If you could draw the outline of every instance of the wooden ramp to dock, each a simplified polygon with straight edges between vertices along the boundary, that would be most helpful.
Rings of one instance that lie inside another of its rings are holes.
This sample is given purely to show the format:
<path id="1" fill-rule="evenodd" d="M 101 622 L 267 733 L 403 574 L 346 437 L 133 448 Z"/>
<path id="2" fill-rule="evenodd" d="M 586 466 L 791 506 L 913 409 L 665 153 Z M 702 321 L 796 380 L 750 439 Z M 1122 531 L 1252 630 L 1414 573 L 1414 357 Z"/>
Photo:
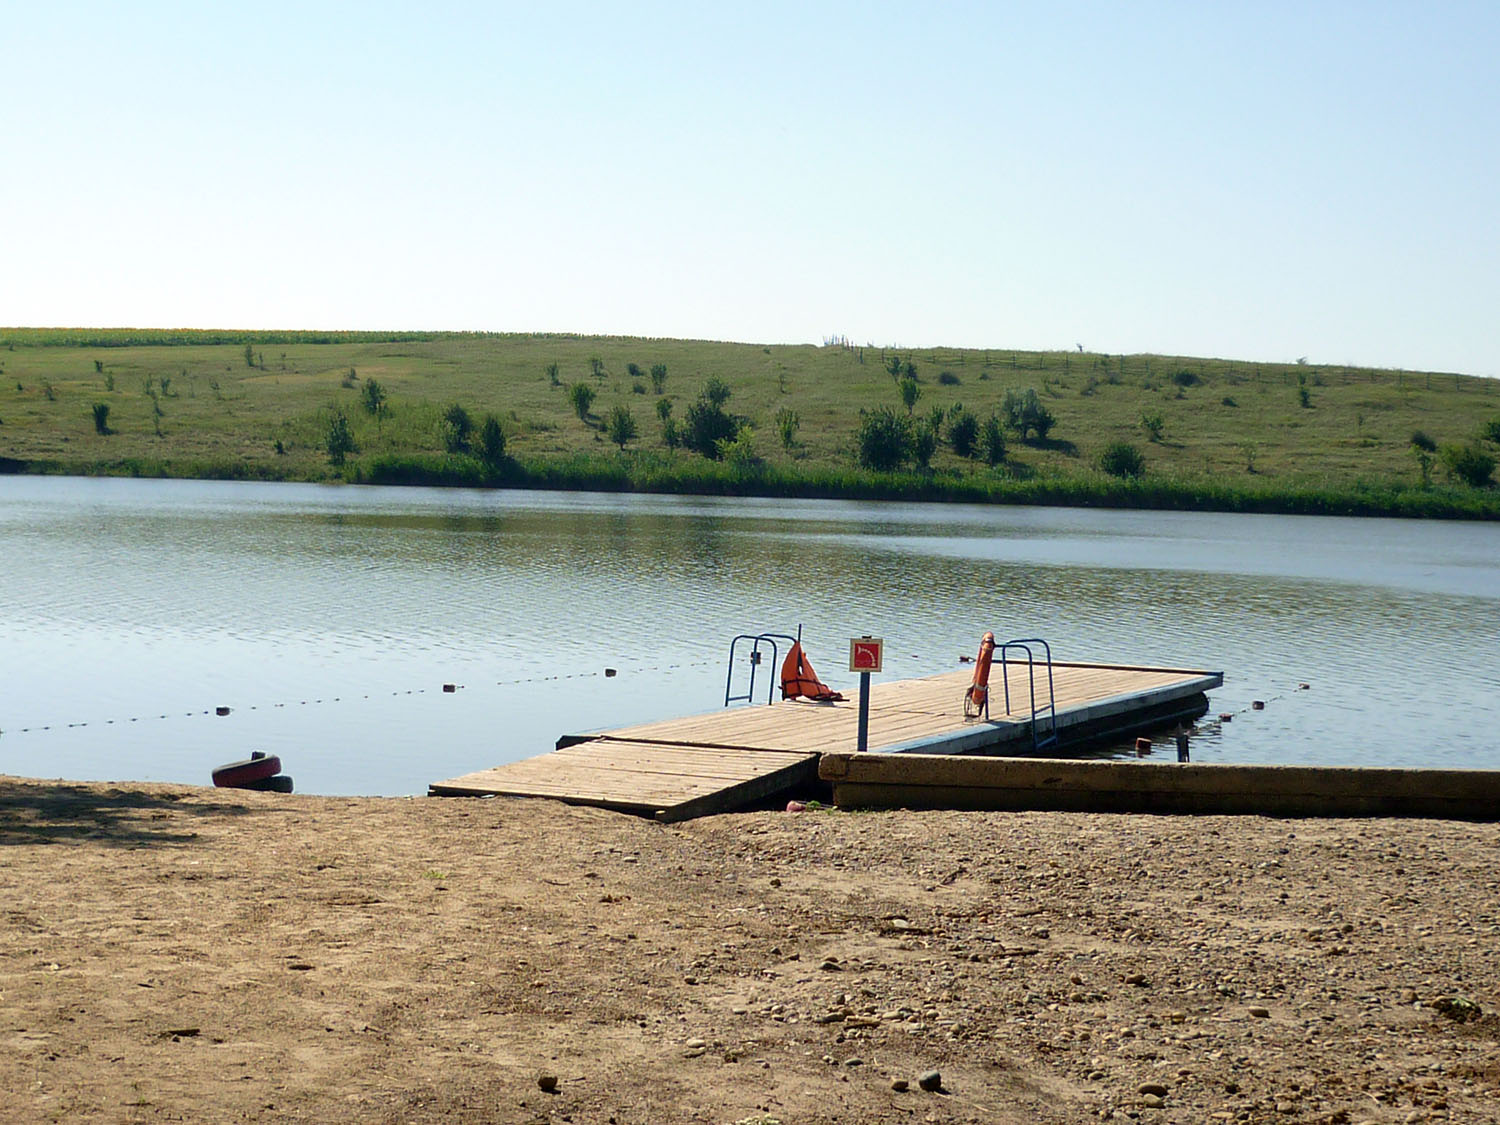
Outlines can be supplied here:
<path id="1" fill-rule="evenodd" d="M 762 798 L 804 785 L 816 778 L 819 754 L 635 742 L 609 736 L 580 742 L 539 756 L 430 785 L 432 796 L 504 796 L 553 798 L 572 804 L 590 805 L 653 816 L 666 822 L 740 808 Z"/>
<path id="2" fill-rule="evenodd" d="M 799 702 L 744 706 L 597 733 L 562 736 L 553 752 L 431 784 L 432 795 L 542 797 L 677 820 L 731 810 L 815 781 L 821 754 L 853 751 L 857 744 L 858 700 L 826 704 Z M 1012 714 L 1004 715 L 1003 665 L 996 663 L 991 676 L 990 719 L 965 720 L 961 701 L 972 676 L 971 668 L 919 679 L 873 683 L 870 696 L 869 749 L 885 753 L 961 754 L 979 750 L 1003 753 L 1029 753 L 1032 741 L 1030 687 L 1026 664 L 1009 665 Z M 1190 670 L 1053 663 L 1056 724 L 1063 741 L 1086 732 L 1127 728 L 1174 713 L 1201 713 L 1203 693 L 1222 684 L 1222 674 Z M 1046 702 L 1044 665 L 1037 700 Z"/>

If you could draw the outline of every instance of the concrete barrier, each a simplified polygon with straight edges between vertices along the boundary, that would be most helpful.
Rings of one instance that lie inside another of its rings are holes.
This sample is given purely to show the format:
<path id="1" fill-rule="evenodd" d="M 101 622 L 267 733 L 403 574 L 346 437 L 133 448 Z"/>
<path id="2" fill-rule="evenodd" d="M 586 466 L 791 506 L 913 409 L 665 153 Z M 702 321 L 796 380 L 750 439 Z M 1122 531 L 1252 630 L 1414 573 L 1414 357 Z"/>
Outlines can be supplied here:
<path id="1" fill-rule="evenodd" d="M 921 808 L 1231 814 L 1306 817 L 1396 816 L 1489 821 L 1500 820 L 1500 771 L 1256 765 L 981 757 L 944 755 L 825 753 L 819 764 L 819 778 L 832 784 L 835 804 L 844 808 Z"/>

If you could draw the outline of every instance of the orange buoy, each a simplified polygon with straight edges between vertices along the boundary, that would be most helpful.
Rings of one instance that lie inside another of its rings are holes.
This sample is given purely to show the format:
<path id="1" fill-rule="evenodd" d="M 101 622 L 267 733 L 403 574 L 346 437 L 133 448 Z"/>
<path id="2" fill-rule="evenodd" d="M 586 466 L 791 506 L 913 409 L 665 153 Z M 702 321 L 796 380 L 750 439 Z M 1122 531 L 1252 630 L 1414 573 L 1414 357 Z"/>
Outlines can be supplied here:
<path id="1" fill-rule="evenodd" d="M 967 719 L 981 715 L 988 716 L 988 683 L 995 643 L 994 633 L 987 631 L 982 638 L 975 664 L 975 669 L 970 687 L 966 690 L 964 698 L 964 714 Z"/>
<path id="2" fill-rule="evenodd" d="M 280 773 L 281 761 L 277 755 L 270 755 L 257 751 L 248 759 L 233 762 L 213 770 L 211 775 L 214 787 L 246 788 Z"/>

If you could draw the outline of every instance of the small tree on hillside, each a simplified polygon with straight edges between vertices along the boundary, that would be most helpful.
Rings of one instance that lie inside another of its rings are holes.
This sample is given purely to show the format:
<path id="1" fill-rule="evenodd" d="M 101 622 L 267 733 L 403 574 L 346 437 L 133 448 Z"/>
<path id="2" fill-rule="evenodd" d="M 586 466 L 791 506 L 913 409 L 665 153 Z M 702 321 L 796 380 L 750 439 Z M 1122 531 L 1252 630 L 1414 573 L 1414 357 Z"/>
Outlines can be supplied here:
<path id="1" fill-rule="evenodd" d="M 361 404 L 367 413 L 379 419 L 383 416 L 387 409 L 387 397 L 384 387 L 375 378 L 368 378 L 361 387 L 360 398 Z"/>
<path id="2" fill-rule="evenodd" d="M 667 366 L 661 362 L 651 365 L 650 372 L 650 379 L 653 392 L 659 396 L 663 394 L 667 375 Z"/>
<path id="3" fill-rule="evenodd" d="M 474 428 L 473 420 L 465 408 L 455 403 L 445 411 L 440 428 L 444 449 L 450 453 L 463 453 L 469 450 Z"/>
<path id="4" fill-rule="evenodd" d="M 1022 392 L 1007 390 L 1003 399 L 1002 410 L 1007 426 L 1018 435 L 1023 442 L 1033 433 L 1038 441 L 1043 440 L 1055 423 L 1055 418 L 1042 402 L 1035 388 L 1029 388 Z"/>
<path id="5" fill-rule="evenodd" d="M 906 409 L 909 417 L 912 413 L 915 405 L 921 395 L 921 388 L 916 379 L 910 376 L 904 376 L 899 381 L 898 388 L 902 402 Z"/>
<path id="6" fill-rule="evenodd" d="M 948 414 L 945 408 L 936 404 L 931 407 L 928 416 L 928 424 L 937 438 L 941 439 L 944 426 L 948 418 Z"/>
<path id="7" fill-rule="evenodd" d="M 571 384 L 568 389 L 568 397 L 578 417 L 581 421 L 587 422 L 590 410 L 596 395 L 595 390 L 587 384 L 579 382 Z"/>
<path id="8" fill-rule="evenodd" d="M 800 424 L 800 418 L 796 411 L 784 406 L 777 411 L 774 419 L 780 439 L 784 449 L 791 450 L 795 446 L 797 434 Z"/>
<path id="9" fill-rule="evenodd" d="M 1025 395 L 1022 410 L 1023 426 L 1032 432 L 1038 442 L 1044 442 L 1055 423 L 1055 417 L 1042 402 L 1035 389 L 1028 389 Z"/>
<path id="10" fill-rule="evenodd" d="M 635 419 L 629 408 L 623 405 L 615 405 L 606 417 L 605 430 L 610 440 L 617 444 L 622 452 L 628 442 L 635 439 L 637 435 L 637 428 Z"/>
<path id="11" fill-rule="evenodd" d="M 502 426 L 495 415 L 488 413 L 480 429 L 479 438 L 479 454 L 483 462 L 490 467 L 498 466 L 505 458 L 506 440 Z"/>
<path id="12" fill-rule="evenodd" d="M 931 459 L 936 450 L 938 442 L 937 432 L 930 422 L 925 421 L 916 424 L 913 428 L 911 447 L 912 458 L 920 468 L 925 470 L 929 468 Z"/>
<path id="13" fill-rule="evenodd" d="M 348 454 L 358 452 L 349 420 L 342 407 L 335 407 L 331 412 L 325 426 L 324 445 L 329 462 L 335 466 L 343 466 Z"/>
<path id="14" fill-rule="evenodd" d="M 722 407 L 731 396 L 732 392 L 725 381 L 716 376 L 708 378 L 700 394 L 702 399 L 716 407 Z"/>
<path id="15" fill-rule="evenodd" d="M 980 446 L 986 462 L 993 467 L 1005 461 L 1007 451 L 1003 428 L 999 418 L 992 413 L 985 421 L 980 431 Z"/>
<path id="16" fill-rule="evenodd" d="M 958 408 L 952 415 L 948 428 L 948 436 L 950 444 L 956 454 L 961 457 L 970 458 L 974 455 L 978 438 L 979 426 L 977 418 L 971 413 Z"/>

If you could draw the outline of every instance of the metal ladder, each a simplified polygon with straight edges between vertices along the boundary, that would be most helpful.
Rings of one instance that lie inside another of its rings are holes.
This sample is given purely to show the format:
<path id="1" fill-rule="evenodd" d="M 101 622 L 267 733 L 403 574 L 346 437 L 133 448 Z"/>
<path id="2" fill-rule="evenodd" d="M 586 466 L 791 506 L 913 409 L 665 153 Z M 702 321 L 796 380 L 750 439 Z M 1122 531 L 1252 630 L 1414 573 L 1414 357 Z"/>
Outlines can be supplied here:
<path id="1" fill-rule="evenodd" d="M 753 702 L 756 674 L 763 661 L 762 645 L 768 645 L 770 650 L 772 670 L 771 682 L 767 687 L 767 705 L 773 703 L 772 694 L 777 684 L 776 668 L 778 667 L 779 641 L 788 642 L 788 650 L 791 644 L 799 643 L 802 629 L 799 623 L 796 638 L 786 634 L 766 633 L 737 635 L 732 639 L 729 654 L 724 707 L 738 701 Z M 735 666 L 736 651 L 741 642 L 751 642 L 748 654 L 749 671 L 748 682 L 744 694 L 732 695 Z"/>
<path id="2" fill-rule="evenodd" d="M 1052 663 L 1050 647 L 1042 638 L 1022 638 L 1008 641 L 998 647 L 1004 685 L 1006 714 L 1011 715 L 1008 658 L 1008 650 L 1014 648 L 1025 652 L 1028 672 L 1032 743 L 1034 753 L 1058 743 Z M 1045 657 L 1047 700 L 1040 708 L 1037 703 L 1036 683 L 1037 663 L 1032 649 L 1034 645 L 1040 646 Z M 1045 719 L 1046 735 L 1039 734 L 1039 719 Z"/>

